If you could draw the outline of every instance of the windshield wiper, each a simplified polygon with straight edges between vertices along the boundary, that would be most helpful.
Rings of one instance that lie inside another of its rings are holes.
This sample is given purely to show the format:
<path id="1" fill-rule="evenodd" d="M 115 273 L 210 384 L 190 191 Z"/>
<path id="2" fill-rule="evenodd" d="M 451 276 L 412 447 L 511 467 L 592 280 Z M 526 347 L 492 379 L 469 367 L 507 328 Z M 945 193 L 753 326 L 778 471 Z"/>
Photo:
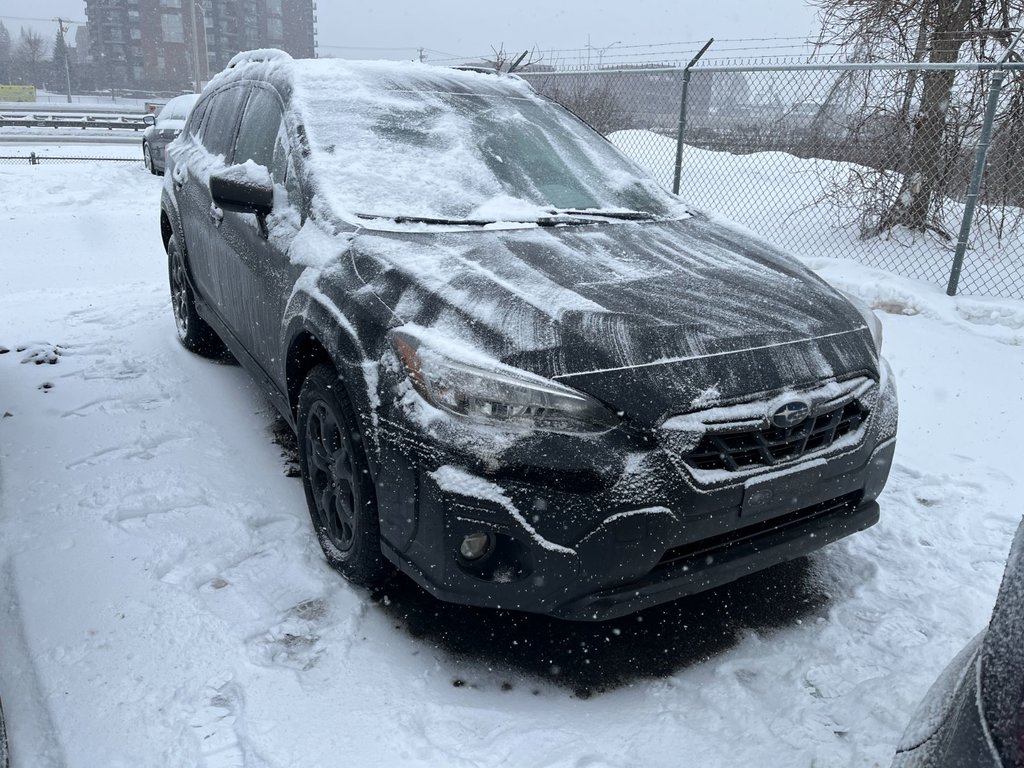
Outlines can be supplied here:
<path id="1" fill-rule="evenodd" d="M 595 210 L 579 209 L 550 209 L 550 213 L 554 216 L 587 216 L 612 219 L 636 221 L 645 220 L 653 220 L 657 218 L 654 214 L 644 211 L 622 210 L 614 210 L 608 211 L 596 209 Z"/>
<path id="2" fill-rule="evenodd" d="M 521 219 L 501 220 L 502 223 L 525 224 L 535 224 L 541 227 L 552 227 L 566 225 L 584 225 L 601 223 L 601 219 L 610 219 L 636 221 L 656 219 L 655 215 L 641 211 L 608 211 L 577 209 L 548 209 L 549 216 L 539 216 L 535 219 Z M 358 218 L 369 220 L 387 220 L 398 224 L 415 223 L 448 226 L 484 226 L 500 223 L 496 219 L 465 219 L 433 217 L 410 215 L 382 215 L 363 213 L 355 213 Z"/>
<path id="3" fill-rule="evenodd" d="M 392 221 L 399 224 L 408 223 L 418 223 L 453 226 L 484 226 L 497 223 L 493 220 L 462 219 L 446 218 L 441 218 L 410 215 L 396 215 L 392 216 L 361 213 L 355 213 L 358 218 L 369 220 L 378 219 Z"/>

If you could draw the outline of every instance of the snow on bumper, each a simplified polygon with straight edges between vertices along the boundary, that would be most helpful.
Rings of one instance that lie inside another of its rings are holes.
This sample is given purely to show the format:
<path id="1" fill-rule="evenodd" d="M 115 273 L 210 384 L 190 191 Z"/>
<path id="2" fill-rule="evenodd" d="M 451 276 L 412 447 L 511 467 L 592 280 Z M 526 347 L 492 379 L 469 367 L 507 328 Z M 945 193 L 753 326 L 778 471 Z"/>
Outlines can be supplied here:
<path id="1" fill-rule="evenodd" d="M 538 612 L 575 619 L 607 619 L 721 585 L 742 576 L 804 554 L 873 524 L 879 518 L 876 500 L 886 481 L 895 449 L 896 399 L 891 379 L 885 370 L 873 397 L 873 407 L 854 444 L 848 441 L 769 471 L 739 474 L 735 482 L 702 488 L 661 445 L 629 452 L 618 450 L 610 472 L 585 477 L 584 463 L 603 453 L 577 439 L 562 435 L 542 437 L 520 456 L 548 457 L 548 466 L 494 468 L 463 463 L 454 451 L 433 445 L 420 456 L 409 481 L 390 483 L 406 489 L 400 524 L 382 519 L 388 553 L 407 573 L 436 596 L 457 602 Z M 459 553 L 465 538 L 482 534 L 488 538 L 487 555 L 472 563 Z"/>

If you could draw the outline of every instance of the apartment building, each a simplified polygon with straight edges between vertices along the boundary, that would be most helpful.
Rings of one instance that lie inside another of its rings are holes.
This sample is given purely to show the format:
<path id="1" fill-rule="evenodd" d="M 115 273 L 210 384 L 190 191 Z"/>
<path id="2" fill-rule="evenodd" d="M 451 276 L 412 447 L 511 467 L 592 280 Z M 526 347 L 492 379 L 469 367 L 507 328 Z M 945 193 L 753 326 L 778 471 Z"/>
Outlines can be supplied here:
<path id="1" fill-rule="evenodd" d="M 266 47 L 280 48 L 297 57 L 313 57 L 315 53 L 315 0 L 86 0 L 87 27 L 89 48 L 88 61 L 100 87 L 161 91 L 188 90 L 223 68 L 238 51 Z"/>

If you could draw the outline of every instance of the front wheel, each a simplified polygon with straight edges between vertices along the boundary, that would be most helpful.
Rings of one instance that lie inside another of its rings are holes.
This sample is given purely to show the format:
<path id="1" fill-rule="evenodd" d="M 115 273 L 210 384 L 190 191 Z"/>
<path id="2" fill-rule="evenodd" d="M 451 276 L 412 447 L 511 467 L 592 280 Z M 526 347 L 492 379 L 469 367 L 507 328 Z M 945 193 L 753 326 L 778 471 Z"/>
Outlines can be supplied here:
<path id="1" fill-rule="evenodd" d="M 311 370 L 301 389 L 298 406 L 298 441 L 304 487 L 313 526 L 328 563 L 355 584 L 372 588 L 382 583 L 393 570 L 382 554 L 375 492 L 356 415 L 337 373 L 331 365 L 321 364 Z"/>
<path id="2" fill-rule="evenodd" d="M 204 357 L 211 358 L 219 358 L 225 355 L 225 347 L 216 333 L 197 312 L 192 289 L 187 276 L 185 256 L 176 235 L 172 235 L 167 245 L 169 282 L 172 306 L 178 338 L 185 348 Z"/>
<path id="3" fill-rule="evenodd" d="M 144 163 L 147 170 L 154 175 L 159 175 L 154 165 L 148 142 L 143 142 L 143 147 Z"/>

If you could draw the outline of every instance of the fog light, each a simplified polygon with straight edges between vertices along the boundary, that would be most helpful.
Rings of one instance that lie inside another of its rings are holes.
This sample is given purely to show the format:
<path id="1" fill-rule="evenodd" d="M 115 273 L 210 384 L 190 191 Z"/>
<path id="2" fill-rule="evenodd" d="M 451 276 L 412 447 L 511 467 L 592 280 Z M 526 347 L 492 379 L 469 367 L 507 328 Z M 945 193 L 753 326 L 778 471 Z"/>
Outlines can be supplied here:
<path id="1" fill-rule="evenodd" d="M 459 550 L 460 555 L 465 559 L 471 561 L 478 560 L 488 553 L 491 547 L 491 535 L 485 532 L 475 532 L 465 536 L 460 545 Z"/>

